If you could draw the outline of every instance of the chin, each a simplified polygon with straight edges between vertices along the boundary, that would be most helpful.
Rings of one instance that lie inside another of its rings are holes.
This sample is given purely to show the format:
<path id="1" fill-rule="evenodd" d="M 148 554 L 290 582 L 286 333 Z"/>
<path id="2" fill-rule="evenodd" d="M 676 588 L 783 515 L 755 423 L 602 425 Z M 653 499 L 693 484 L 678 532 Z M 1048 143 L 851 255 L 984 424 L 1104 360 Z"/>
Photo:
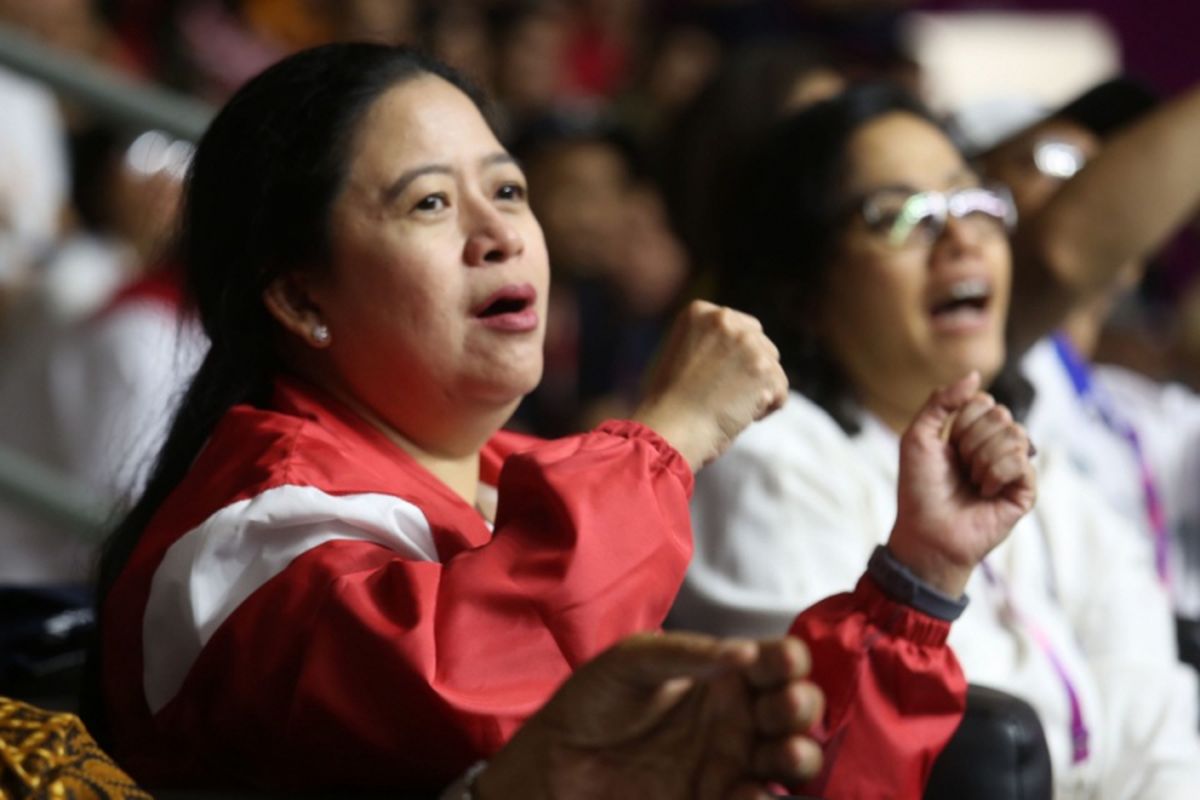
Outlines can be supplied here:
<path id="1" fill-rule="evenodd" d="M 542 375 L 542 366 L 540 360 L 534 369 L 530 367 L 509 371 L 499 375 L 488 376 L 472 382 L 468 392 L 483 404 L 494 406 L 515 405 L 539 385 Z"/>
<path id="2" fill-rule="evenodd" d="M 964 342 L 949 352 L 945 352 L 941 362 L 945 367 L 941 372 L 945 382 L 955 381 L 973 371 L 979 371 L 985 387 L 1004 365 L 1005 349 L 1002 343 L 990 342 Z"/>

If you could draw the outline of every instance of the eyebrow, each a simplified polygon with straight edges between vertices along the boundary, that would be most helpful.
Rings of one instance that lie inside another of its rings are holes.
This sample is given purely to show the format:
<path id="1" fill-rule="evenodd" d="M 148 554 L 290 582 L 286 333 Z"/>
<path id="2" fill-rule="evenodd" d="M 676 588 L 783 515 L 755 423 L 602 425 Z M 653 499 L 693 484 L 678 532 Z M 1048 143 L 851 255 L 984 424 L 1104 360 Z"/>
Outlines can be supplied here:
<path id="1" fill-rule="evenodd" d="M 417 179 L 425 175 L 434 174 L 453 175 L 453 170 L 449 165 L 436 163 L 413 168 L 404 172 L 382 192 L 382 200 L 384 205 L 390 204 L 398 197 Z M 480 166 L 484 168 L 503 164 L 512 164 L 521 169 L 521 163 L 513 156 L 506 152 L 498 152 L 481 158 Z"/>

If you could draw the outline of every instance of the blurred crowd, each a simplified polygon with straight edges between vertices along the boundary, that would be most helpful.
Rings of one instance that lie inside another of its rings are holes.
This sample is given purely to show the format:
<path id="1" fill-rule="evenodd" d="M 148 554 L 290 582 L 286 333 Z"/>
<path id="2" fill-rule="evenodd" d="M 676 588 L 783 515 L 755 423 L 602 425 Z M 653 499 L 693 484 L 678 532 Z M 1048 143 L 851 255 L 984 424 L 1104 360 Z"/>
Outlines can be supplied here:
<path id="1" fill-rule="evenodd" d="M 694 299 L 719 299 L 769 319 L 741 297 L 784 310 L 784 328 L 810 306 L 741 268 L 738 254 L 760 247 L 799 271 L 806 258 L 845 270 L 822 236 L 794 236 L 779 208 L 803 192 L 821 197 L 814 219 L 855 218 L 889 258 L 979 225 L 1013 247 L 1014 268 L 1053 271 L 1050 244 L 1067 242 L 1093 272 L 1067 288 L 1027 280 L 1015 286 L 1008 338 L 1012 360 L 1042 399 L 1027 424 L 1035 439 L 1064 444 L 1072 462 L 1153 545 L 1164 610 L 1172 600 L 1183 659 L 1200 665 L 1200 510 L 1193 489 L 1200 467 L 1189 438 L 1200 416 L 1200 226 L 1195 189 L 1170 185 L 1173 129 L 1200 129 L 1200 93 L 1174 94 L 1130 74 L 1100 84 L 1071 103 L 1047 105 L 1043 98 L 984 98 L 976 105 L 933 109 L 986 185 L 956 185 L 943 193 L 890 182 L 842 209 L 824 207 L 847 200 L 808 187 L 809 168 L 771 200 L 754 170 L 805 161 L 794 153 L 821 152 L 821 142 L 800 136 L 780 151 L 777 122 L 834 97 L 853 108 L 858 84 L 884 80 L 928 101 L 930 81 L 904 34 L 907 15 L 933 4 L 894 0 L 0 0 L 0 25 L 127 79 L 171 89 L 218 108 L 250 78 L 287 55 L 329 41 L 366 40 L 417 45 L 461 72 L 487 95 L 490 123 L 528 178 L 530 205 L 544 233 L 553 276 L 547 308 L 544 376 L 517 410 L 511 426 L 549 439 L 588 429 L 606 419 L 631 416 L 678 312 Z M 0 451 L 46 470 L 63 500 L 85 498 L 112 520 L 141 492 L 181 394 L 207 350 L 173 247 L 179 232 L 179 204 L 195 144 L 170 133 L 119 123 L 4 66 L 0 69 Z M 0 474 L 0 585 L 83 589 L 91 576 L 97 539 L 20 499 Z M 843 278 L 813 278 L 808 293 L 852 296 L 834 327 L 887 361 L 888 320 L 864 296 L 883 287 L 845 287 Z M 825 382 L 850 369 L 822 363 L 816 336 L 792 342 L 791 362 L 812 366 L 809 383 L 791 382 L 840 425 L 836 447 L 871 440 L 824 395 Z M 928 313 L 955 321 L 988 307 L 993 289 L 961 280 Z M 686 627 L 716 624 L 729 597 L 705 597 L 702 572 L 674 614 Z M 707 474 L 708 496 L 724 502 L 757 473 L 730 458 Z M 784 543 L 747 555 L 793 580 L 799 569 L 776 556 L 810 523 L 775 525 Z M 760 530 L 766 502 L 721 519 L 714 563 L 729 558 L 726 536 L 741 521 Z M 854 471 L 807 447 L 812 475 L 804 490 Z M 762 435 L 767 490 L 785 468 L 771 461 L 785 438 Z M 898 397 L 913 374 L 894 358 L 874 371 L 900 374 L 887 399 Z M 777 502 L 788 513 L 834 491 L 819 489 Z M 803 600 L 777 593 L 782 620 L 826 593 Z M 847 521 L 864 496 L 856 487 L 831 517 Z M 1139 142 L 1162 148 L 1138 182 Z M 45 600 L 90 615 L 89 600 L 78 594 Z M 1142 224 L 1137 207 L 1161 206 L 1158 222 Z M 1106 227 L 1114 243 L 1111 270 L 1100 252 Z M 748 570 L 733 569 L 753 589 L 771 585 Z M 828 549 L 822 541 L 803 551 L 802 564 Z M 1163 189 L 1152 202 L 1139 201 L 1160 176 Z M 886 454 L 911 413 L 884 437 Z M 1072 519 L 1080 505 L 1057 495 Z M 1058 703 L 1059 678 L 1044 679 Z M 893 475 L 878 496 L 894 497 Z M 0 656 L 0 687 L 10 665 Z"/>
<path id="2" fill-rule="evenodd" d="M 543 383 L 521 406 L 514 424 L 543 436 L 561 435 L 627 412 L 675 312 L 689 299 L 713 295 L 713 268 L 724 246 L 717 220 L 733 216 L 744 199 L 735 185 L 743 160 L 774 121 L 863 79 L 887 79 L 920 93 L 927 78 L 902 40 L 902 20 L 919 4 L 897 0 L 720 1 L 640 0 L 0 0 L 0 21 L 52 46 L 134 78 L 163 85 L 218 105 L 246 79 L 285 54 L 326 41 L 359 39 L 418 44 L 460 70 L 489 94 L 493 124 L 529 174 L 532 204 L 545 232 L 554 273 Z M 42 86 L 0 69 L 0 224 L 0 443 L 60 472 L 108 503 L 135 494 L 167 422 L 172 399 L 203 350 L 203 335 L 188 315 L 170 255 L 176 207 L 192 144 L 162 133 L 111 125 L 76 103 L 59 101 Z M 1096 360 L 1119 362 L 1156 378 L 1200 385 L 1200 296 L 1191 279 L 1199 266 L 1194 231 L 1184 234 L 1129 286 L 1096 336 Z M 0 568 L 2 580 L 54 582 L 79 577 L 84 548 L 64 548 L 59 542 L 28 563 L 9 557 Z M 51 541 L 32 526 L 26 544 Z"/>

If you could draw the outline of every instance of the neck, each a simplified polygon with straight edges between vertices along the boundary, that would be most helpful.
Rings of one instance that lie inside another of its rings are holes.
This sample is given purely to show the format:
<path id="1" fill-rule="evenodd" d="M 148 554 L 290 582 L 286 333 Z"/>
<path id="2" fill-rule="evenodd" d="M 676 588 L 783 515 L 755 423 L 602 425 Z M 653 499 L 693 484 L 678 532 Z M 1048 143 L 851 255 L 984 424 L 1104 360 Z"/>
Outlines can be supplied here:
<path id="1" fill-rule="evenodd" d="M 888 428 L 898 435 L 902 434 L 920 409 L 923 398 L 914 403 L 910 402 L 905 402 L 899 393 L 886 395 L 882 394 L 864 393 L 861 399 L 864 408 L 878 419 Z"/>
<path id="2" fill-rule="evenodd" d="M 354 398 L 343 392 L 332 389 L 339 399 L 408 454 L 423 467 L 445 484 L 469 505 L 476 505 L 479 485 L 479 455 L 483 443 L 461 454 L 440 452 L 415 442 Z"/>
<path id="3" fill-rule="evenodd" d="M 1089 307 L 1085 307 L 1070 315 L 1064 322 L 1061 329 L 1075 348 L 1084 358 L 1090 361 L 1095 352 L 1108 303 L 1103 309 L 1096 303 Z"/>
<path id="4" fill-rule="evenodd" d="M 435 426 L 415 426 L 426 437 L 420 441 L 406 434 L 362 402 L 338 380 L 330 379 L 329 371 L 317 368 L 310 357 L 294 357 L 287 360 L 293 371 L 331 394 L 407 453 L 469 505 L 476 506 L 478 498 L 480 452 L 490 437 L 503 426 L 515 408 L 515 402 L 508 408 L 474 415 L 468 420 L 457 420 L 457 424 L 446 424 Z"/>

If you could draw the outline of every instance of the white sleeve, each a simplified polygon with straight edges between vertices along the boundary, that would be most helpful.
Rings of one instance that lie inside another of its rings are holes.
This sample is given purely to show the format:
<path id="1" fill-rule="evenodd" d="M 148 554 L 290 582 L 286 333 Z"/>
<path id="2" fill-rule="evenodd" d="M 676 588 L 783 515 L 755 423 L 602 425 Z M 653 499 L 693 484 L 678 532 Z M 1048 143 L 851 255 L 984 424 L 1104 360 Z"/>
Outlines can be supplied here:
<path id="1" fill-rule="evenodd" d="M 1170 602 L 1154 571 L 1152 550 L 1146 537 L 1134 530 L 1082 481 L 1055 483 L 1055 491 L 1076 492 L 1072 502 L 1059 504 L 1062 514 L 1079 515 L 1077 520 L 1056 520 L 1056 527 L 1085 525 L 1085 534 L 1074 544 L 1052 536 L 1063 602 L 1103 697 L 1106 735 L 1098 742 L 1105 773 L 1100 779 L 1101 799 L 1148 798 L 1167 800 L 1200 797 L 1200 735 L 1197 731 L 1198 718 L 1196 676 L 1192 670 L 1178 661 Z"/>
<path id="2" fill-rule="evenodd" d="M 666 625 L 722 635 L 769 636 L 786 634 L 798 612 L 824 597 L 851 590 L 865 569 L 874 546 L 887 538 L 888 528 L 874 518 L 892 519 L 895 505 L 876 514 L 867 485 L 855 478 L 862 473 L 849 450 L 849 441 L 840 430 L 827 430 L 834 424 L 809 405 L 793 398 L 782 411 L 751 427 L 726 454 L 698 474 L 691 507 L 695 550 L 686 579 Z"/>

